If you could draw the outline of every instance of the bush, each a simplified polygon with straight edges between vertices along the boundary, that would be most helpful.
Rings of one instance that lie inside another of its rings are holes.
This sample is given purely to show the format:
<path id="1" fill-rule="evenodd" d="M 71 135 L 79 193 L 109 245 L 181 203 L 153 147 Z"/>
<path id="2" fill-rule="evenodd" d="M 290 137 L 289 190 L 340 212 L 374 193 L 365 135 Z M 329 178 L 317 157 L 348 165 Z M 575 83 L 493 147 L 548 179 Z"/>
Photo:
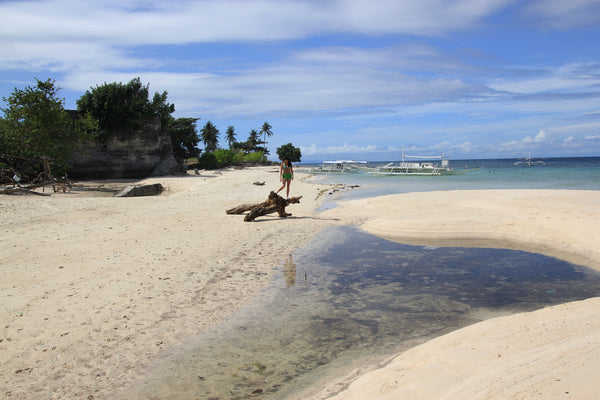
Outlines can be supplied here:
<path id="1" fill-rule="evenodd" d="M 220 149 L 209 153 L 203 153 L 198 159 L 198 164 L 191 163 L 188 159 L 188 168 L 193 164 L 193 168 L 210 169 L 215 169 L 247 163 L 252 164 L 264 164 L 264 152 L 257 152 L 246 154 L 243 153 L 245 152 L 228 149 Z"/>
<path id="2" fill-rule="evenodd" d="M 204 153 L 199 157 L 198 162 L 199 169 L 200 168 L 205 169 L 217 169 L 218 165 L 216 156 L 212 153 Z"/>
<path id="3" fill-rule="evenodd" d="M 244 162 L 253 163 L 262 163 L 264 158 L 264 152 L 260 151 L 257 152 L 251 153 L 250 153 L 244 156 Z"/>
<path id="4" fill-rule="evenodd" d="M 214 154 L 216 158 L 217 164 L 219 167 L 223 167 L 233 165 L 235 164 L 235 158 L 237 153 L 235 151 L 228 149 L 219 149 L 215 151 L 211 154 Z"/>

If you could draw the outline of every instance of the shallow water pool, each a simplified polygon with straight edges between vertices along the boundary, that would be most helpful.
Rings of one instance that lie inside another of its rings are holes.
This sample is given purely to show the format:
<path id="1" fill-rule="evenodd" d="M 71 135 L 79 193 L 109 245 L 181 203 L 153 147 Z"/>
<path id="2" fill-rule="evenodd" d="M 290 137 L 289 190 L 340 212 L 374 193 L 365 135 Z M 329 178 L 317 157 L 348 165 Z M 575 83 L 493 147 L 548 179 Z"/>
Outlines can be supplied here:
<path id="1" fill-rule="evenodd" d="M 426 247 L 397 244 L 368 234 L 353 227 L 333 227 L 322 232 L 307 246 L 297 251 L 284 260 L 272 282 L 257 299 L 221 324 L 192 338 L 182 348 L 165 351 L 144 379 L 128 390 L 124 396 L 129 399 L 279 399 L 291 397 L 329 374 L 345 371 L 357 365 L 374 362 L 424 340 L 493 316 L 538 309 L 550 305 L 600 296 L 600 273 L 539 254 L 499 249 Z"/>

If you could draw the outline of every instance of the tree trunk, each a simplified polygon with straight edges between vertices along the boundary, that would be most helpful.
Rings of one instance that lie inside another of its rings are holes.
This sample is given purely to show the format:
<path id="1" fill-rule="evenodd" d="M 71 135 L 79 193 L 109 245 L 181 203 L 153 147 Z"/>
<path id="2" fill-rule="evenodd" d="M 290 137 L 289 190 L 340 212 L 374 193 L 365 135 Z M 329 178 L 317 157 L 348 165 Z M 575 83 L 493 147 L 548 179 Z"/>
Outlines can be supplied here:
<path id="1" fill-rule="evenodd" d="M 250 212 L 245 216 L 244 221 L 249 222 L 253 221 L 258 217 L 277 212 L 280 217 L 287 217 L 293 214 L 285 212 L 285 207 L 291 204 L 295 204 L 299 203 L 302 196 L 285 199 L 275 193 L 276 192 L 271 191 L 266 201 L 261 203 L 251 204 L 243 204 L 233 208 L 226 210 L 226 214 L 241 214 L 248 211 Z"/>

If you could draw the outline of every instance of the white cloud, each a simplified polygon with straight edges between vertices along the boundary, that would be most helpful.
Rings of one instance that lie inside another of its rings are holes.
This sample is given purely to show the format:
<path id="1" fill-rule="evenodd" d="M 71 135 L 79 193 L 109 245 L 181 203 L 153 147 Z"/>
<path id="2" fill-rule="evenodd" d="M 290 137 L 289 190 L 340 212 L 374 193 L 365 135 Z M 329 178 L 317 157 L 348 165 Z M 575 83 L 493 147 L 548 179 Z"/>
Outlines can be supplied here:
<path id="1" fill-rule="evenodd" d="M 541 26 L 546 29 L 552 28 L 559 29 L 594 27 L 600 25 L 600 2 L 597 0 L 571 0 L 567 1 L 561 0 L 536 0 L 531 2 L 525 7 L 524 11 L 528 18 L 534 20 Z"/>
<path id="2" fill-rule="evenodd" d="M 594 87 L 600 84 L 600 78 L 597 73 L 598 65 L 595 63 L 571 63 L 553 67 L 547 67 L 539 66 L 535 68 L 527 67 L 514 67 L 529 75 L 536 75 L 530 78 L 504 77 L 490 82 L 489 87 L 496 90 L 520 94 L 553 93 L 594 91 Z"/>
<path id="3" fill-rule="evenodd" d="M 546 131 L 542 129 L 539 132 L 536 136 L 532 138 L 533 137 L 528 136 L 522 140 L 522 143 L 527 144 L 538 143 L 542 143 L 546 142 L 550 140 L 550 138 Z"/>
<path id="4" fill-rule="evenodd" d="M 47 1 L 8 1 L 0 3 L 0 13 L 3 17 L 0 26 L 0 37 L 45 41 L 107 41 L 116 45 L 138 45 L 163 43 L 176 44 L 207 41 L 297 39 L 321 34 L 340 33 L 352 33 L 372 35 L 391 34 L 441 35 L 451 31 L 467 29 L 512 1 L 502 0 L 460 0 L 449 3 L 443 0 L 422 0 L 418 2 L 401 2 L 394 0 L 380 0 L 376 2 L 366 2 L 362 0 L 342 0 L 325 2 L 313 1 L 243 0 L 220 1 L 215 0 L 195 1 L 176 0 L 168 2 L 158 0 L 146 2 L 128 1 L 95 1 L 51 0 Z"/>
<path id="5" fill-rule="evenodd" d="M 527 147 L 538 146 L 542 144 L 546 144 L 551 142 L 552 140 L 549 134 L 542 128 L 535 137 L 527 136 L 519 141 L 514 141 L 506 142 L 502 143 L 502 146 L 507 147 L 511 147 L 517 149 L 522 149 Z"/>
<path id="6" fill-rule="evenodd" d="M 458 144 L 452 145 L 449 149 L 453 152 L 457 154 L 461 154 L 462 156 L 473 155 L 480 155 L 478 154 L 479 148 L 479 146 L 474 144 L 470 142 L 466 142 Z"/>
<path id="7" fill-rule="evenodd" d="M 315 144 L 311 144 L 310 146 L 300 146 L 301 151 L 303 155 L 309 155 L 332 154 L 343 154 L 366 153 L 371 153 L 377 151 L 377 147 L 374 145 L 354 145 L 346 143 L 340 146 L 333 146 L 321 147 Z"/>

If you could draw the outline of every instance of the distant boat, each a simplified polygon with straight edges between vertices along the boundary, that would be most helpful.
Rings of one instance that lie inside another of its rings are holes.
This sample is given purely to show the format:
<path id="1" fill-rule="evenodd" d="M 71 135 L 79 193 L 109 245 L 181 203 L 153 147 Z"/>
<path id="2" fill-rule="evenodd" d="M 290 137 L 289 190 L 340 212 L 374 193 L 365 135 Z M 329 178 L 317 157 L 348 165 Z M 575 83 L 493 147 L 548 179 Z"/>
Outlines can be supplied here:
<path id="1" fill-rule="evenodd" d="M 452 175 L 456 172 L 449 166 L 449 162 L 443 152 L 441 156 L 408 156 L 404 154 L 404 150 L 402 148 L 402 160 L 398 162 L 392 162 L 384 166 L 371 169 L 368 173 L 379 175 L 418 175 L 422 176 L 437 175 Z M 406 159 L 417 159 L 421 161 L 406 161 Z"/>
<path id="2" fill-rule="evenodd" d="M 317 174 L 327 174 L 348 173 L 352 173 L 359 172 L 364 169 L 367 163 L 366 161 L 346 160 L 337 160 L 333 161 L 323 161 L 322 166 L 310 168 L 307 172 Z"/>
<path id="3" fill-rule="evenodd" d="M 523 165 L 530 166 L 541 165 L 545 165 L 545 162 L 544 162 L 540 160 L 532 160 L 530 156 L 526 158 L 518 161 L 513 164 L 516 165 Z"/>

